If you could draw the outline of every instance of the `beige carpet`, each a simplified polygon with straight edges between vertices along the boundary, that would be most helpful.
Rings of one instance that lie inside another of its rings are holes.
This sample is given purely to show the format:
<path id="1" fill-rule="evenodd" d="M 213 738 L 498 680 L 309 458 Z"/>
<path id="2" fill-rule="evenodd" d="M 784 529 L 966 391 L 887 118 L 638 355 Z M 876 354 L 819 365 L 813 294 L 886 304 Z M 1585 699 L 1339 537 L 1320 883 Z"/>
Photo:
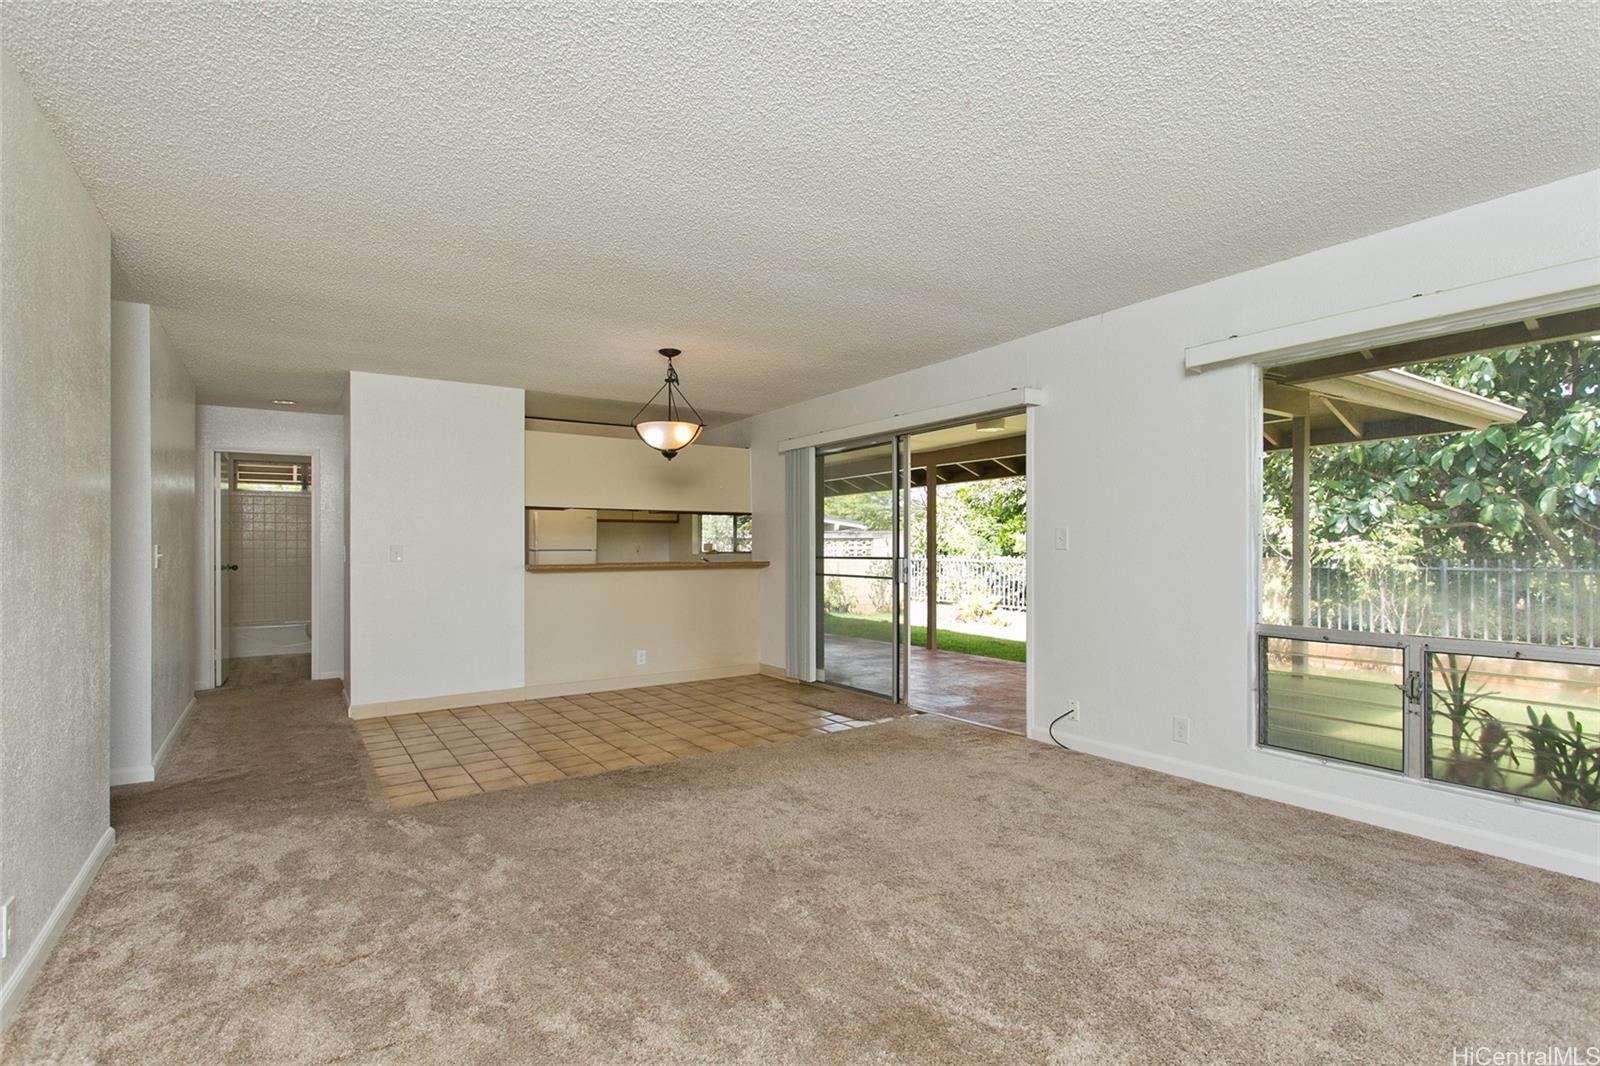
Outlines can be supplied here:
<path id="1" fill-rule="evenodd" d="M 259 656 L 227 659 L 225 686 L 229 688 L 245 688 L 291 684 L 311 679 L 311 657 L 309 653 Z"/>
<path id="2" fill-rule="evenodd" d="M 7 1037 L 6 1062 L 747 1062 L 1446 1062 L 1457 1045 L 1544 1046 L 1595 1041 L 1600 994 L 1600 886 L 1050 748 L 1016 736 L 926 716 L 836 734 L 390 812 L 377 800 L 332 685 L 223 692 L 202 701 L 158 785 L 117 789 L 112 810 L 120 839 Z"/>

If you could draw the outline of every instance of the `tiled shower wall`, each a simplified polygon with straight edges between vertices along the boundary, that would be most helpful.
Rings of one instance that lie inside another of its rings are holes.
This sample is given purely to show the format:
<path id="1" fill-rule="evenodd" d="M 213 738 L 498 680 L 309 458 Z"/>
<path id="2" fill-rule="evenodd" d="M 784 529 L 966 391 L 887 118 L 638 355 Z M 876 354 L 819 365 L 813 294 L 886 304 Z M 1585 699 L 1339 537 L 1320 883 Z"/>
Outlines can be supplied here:
<path id="1" fill-rule="evenodd" d="M 230 625 L 309 621 L 311 617 L 311 518 L 309 493 L 230 491 L 226 493 L 227 562 L 238 564 L 238 571 L 229 573 L 228 607 Z"/>

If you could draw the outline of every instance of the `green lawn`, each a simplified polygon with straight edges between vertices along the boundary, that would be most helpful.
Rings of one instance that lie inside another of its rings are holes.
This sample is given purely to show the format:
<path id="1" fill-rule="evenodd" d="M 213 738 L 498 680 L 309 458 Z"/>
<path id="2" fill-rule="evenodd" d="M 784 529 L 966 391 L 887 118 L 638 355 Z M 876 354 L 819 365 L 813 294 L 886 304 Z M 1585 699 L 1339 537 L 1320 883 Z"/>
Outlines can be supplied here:
<path id="1" fill-rule="evenodd" d="M 938 638 L 940 650 L 1018 662 L 1026 662 L 1026 644 L 1021 641 L 964 633 L 948 629 L 940 629 Z M 825 613 L 824 631 L 828 633 L 887 642 L 891 639 L 891 623 L 886 615 L 849 615 Z M 911 642 L 918 646 L 926 646 L 926 628 L 914 624 L 911 628 Z"/>
<path id="2" fill-rule="evenodd" d="M 1402 767 L 1404 703 L 1397 683 L 1340 672 L 1311 671 L 1300 675 L 1273 662 L 1267 672 L 1267 742 L 1274 746 L 1396 770 Z M 1497 766 L 1504 779 L 1492 789 L 1559 802 L 1557 794 L 1545 783 L 1535 781 L 1533 757 L 1523 738 L 1529 705 L 1566 726 L 1566 710 L 1573 710 L 1584 724 L 1586 736 L 1600 729 L 1600 707 L 1551 703 L 1546 695 L 1514 692 L 1486 693 L 1481 706 L 1503 723 L 1514 742 L 1516 760 L 1502 759 Z M 1429 775 L 1448 778 L 1449 724 L 1442 714 L 1429 715 L 1434 755 Z"/>

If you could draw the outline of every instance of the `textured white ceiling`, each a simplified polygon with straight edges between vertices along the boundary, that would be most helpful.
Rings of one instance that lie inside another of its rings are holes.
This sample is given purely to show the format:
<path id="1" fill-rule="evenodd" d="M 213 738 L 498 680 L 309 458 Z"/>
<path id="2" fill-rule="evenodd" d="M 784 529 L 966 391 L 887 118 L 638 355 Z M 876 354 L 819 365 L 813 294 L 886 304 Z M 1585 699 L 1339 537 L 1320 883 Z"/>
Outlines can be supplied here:
<path id="1" fill-rule="evenodd" d="M 681 346 L 688 395 L 706 411 L 754 412 L 922 365 L 1116 306 L 1590 169 L 1600 163 L 1600 6 L 1593 2 L 1265 3 L 803 3 L 471 5 L 12 3 L 0 7 L 4 39 L 111 228 L 125 296 L 155 303 L 207 401 L 254 403 L 285 395 L 313 407 L 337 405 L 348 368 L 521 386 L 555 396 L 643 400 L 658 384 L 657 346 Z M 535 399 L 540 410 L 599 412 L 598 406 Z"/>

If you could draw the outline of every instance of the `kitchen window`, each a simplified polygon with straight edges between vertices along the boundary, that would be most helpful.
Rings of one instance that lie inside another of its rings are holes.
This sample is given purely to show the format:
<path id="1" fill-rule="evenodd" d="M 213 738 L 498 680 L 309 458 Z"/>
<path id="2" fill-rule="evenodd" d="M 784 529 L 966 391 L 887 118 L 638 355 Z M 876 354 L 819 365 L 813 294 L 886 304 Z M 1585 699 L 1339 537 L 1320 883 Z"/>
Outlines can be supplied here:
<path id="1" fill-rule="evenodd" d="M 702 554 L 751 553 L 753 546 L 751 514 L 704 514 L 699 516 L 699 538 Z"/>

